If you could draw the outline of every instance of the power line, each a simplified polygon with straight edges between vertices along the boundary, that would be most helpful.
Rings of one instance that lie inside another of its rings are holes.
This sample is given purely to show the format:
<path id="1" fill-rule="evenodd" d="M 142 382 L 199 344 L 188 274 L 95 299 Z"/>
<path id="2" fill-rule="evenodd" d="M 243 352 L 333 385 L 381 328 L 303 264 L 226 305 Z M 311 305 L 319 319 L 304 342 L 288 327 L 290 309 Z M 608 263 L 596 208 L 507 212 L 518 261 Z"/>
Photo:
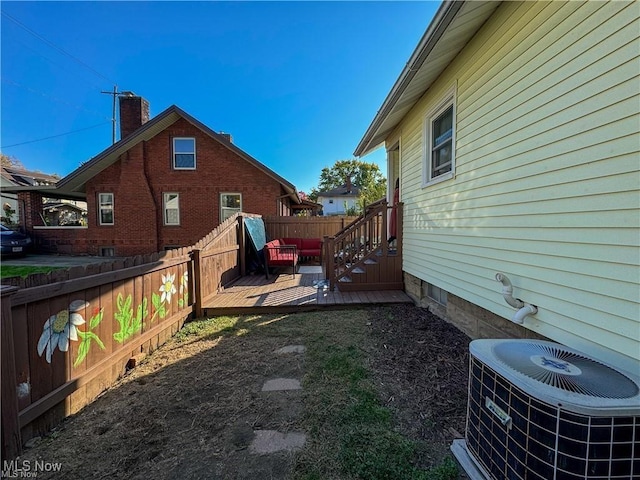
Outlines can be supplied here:
<path id="1" fill-rule="evenodd" d="M 22 23 L 21 22 L 4 11 L 1 11 L 2 15 L 6 17 L 12 21 L 17 25 L 22 28 L 29 33 L 45 43 L 51 47 L 57 50 L 61 53 L 67 56 L 96 75 L 108 81 L 113 84 L 117 83 L 96 70 L 84 62 L 60 47 L 59 47 Z"/>
<path id="2" fill-rule="evenodd" d="M 51 136 L 33 140 L 28 141 L 9 145 L 0 146 L 0 149 L 3 149 L 23 145 L 38 142 L 55 138 L 71 134 L 80 132 L 99 127 L 108 123 L 111 123 L 111 121 L 107 122 L 103 122 L 99 124 L 84 128 L 72 131 Z"/>
<path id="3" fill-rule="evenodd" d="M 1 81 L 10 85 L 24 89 L 32 93 L 37 94 L 45 98 L 49 99 L 53 101 L 73 108 L 79 110 L 94 114 L 102 118 L 107 119 L 103 113 L 88 109 L 84 107 L 67 101 L 50 95 L 46 93 L 32 88 L 14 81 L 3 76 L 0 76 Z"/>
<path id="4" fill-rule="evenodd" d="M 48 62 L 53 65 L 64 70 L 68 73 L 68 68 L 64 66 L 60 63 L 51 59 L 23 41 L 16 37 L 14 39 L 12 36 L 11 41 L 19 43 L 22 47 L 31 51 L 36 55 L 40 57 Z M 78 77 L 74 76 L 74 79 L 80 80 L 91 86 L 93 89 L 97 89 L 102 88 L 94 83 L 90 82 L 85 78 Z"/>

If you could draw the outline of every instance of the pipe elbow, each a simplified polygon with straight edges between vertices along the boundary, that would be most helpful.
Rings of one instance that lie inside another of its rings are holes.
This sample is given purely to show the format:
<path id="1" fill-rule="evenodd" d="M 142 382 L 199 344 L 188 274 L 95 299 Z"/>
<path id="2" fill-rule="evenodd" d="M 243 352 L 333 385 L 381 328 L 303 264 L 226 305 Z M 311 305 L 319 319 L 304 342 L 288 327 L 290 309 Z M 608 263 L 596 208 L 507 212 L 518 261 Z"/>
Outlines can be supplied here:
<path id="1" fill-rule="evenodd" d="M 527 316 L 536 314 L 538 310 L 535 305 L 528 304 L 524 304 L 524 306 L 517 311 L 514 315 L 512 321 L 517 324 L 523 324 L 524 320 Z"/>
<path id="2" fill-rule="evenodd" d="M 496 273 L 495 278 L 497 281 L 501 282 L 503 286 L 502 293 L 505 300 L 511 307 L 519 309 L 523 307 L 526 304 L 521 300 L 513 297 L 513 287 L 510 281 L 506 276 L 501 273 Z"/>

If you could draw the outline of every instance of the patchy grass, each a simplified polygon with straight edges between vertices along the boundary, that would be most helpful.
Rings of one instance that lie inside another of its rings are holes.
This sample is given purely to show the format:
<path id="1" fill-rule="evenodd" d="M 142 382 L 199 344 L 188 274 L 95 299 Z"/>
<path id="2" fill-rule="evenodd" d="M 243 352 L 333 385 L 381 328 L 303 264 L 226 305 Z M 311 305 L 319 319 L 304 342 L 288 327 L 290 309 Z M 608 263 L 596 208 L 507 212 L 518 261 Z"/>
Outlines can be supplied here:
<path id="1" fill-rule="evenodd" d="M 306 373 L 304 382 L 305 396 L 305 421 L 311 434 L 311 447 L 302 452 L 298 459 L 295 472 L 296 478 L 303 480 L 355 478 L 373 480 L 393 479 L 420 480 L 452 480 L 458 478 L 458 470 L 452 459 L 446 457 L 441 465 L 423 471 L 413 464 L 418 445 L 395 429 L 391 410 L 382 405 L 368 366 L 367 340 L 364 328 L 358 328 L 368 323 L 367 311 L 349 312 L 350 323 L 343 320 L 325 325 L 324 329 L 314 334 L 308 345 L 305 365 Z"/>
<path id="2" fill-rule="evenodd" d="M 372 347 L 368 343 L 366 325 L 371 321 L 368 309 L 333 312 L 329 314 L 311 313 L 283 316 L 258 316 L 248 317 L 226 316 L 197 320 L 189 323 L 174 337 L 174 341 L 181 344 L 242 335 L 258 335 L 268 332 L 269 336 L 293 337 L 306 346 L 302 424 L 309 433 L 309 444 L 295 459 L 294 478 L 301 480 L 358 479 L 375 480 L 392 479 L 415 480 L 453 480 L 458 478 L 458 469 L 451 457 L 446 457 L 441 464 L 426 470 L 415 467 L 414 459 L 419 450 L 428 449 L 398 432 L 394 423 L 392 412 L 382 404 L 371 375 L 369 358 Z"/>
<path id="3" fill-rule="evenodd" d="M 66 267 L 33 266 L 22 266 L 0 265 L 0 278 L 6 278 L 19 276 L 22 277 L 26 277 L 32 274 L 41 273 L 49 273 L 55 270 L 60 270 Z"/>
<path id="4" fill-rule="evenodd" d="M 64 478 L 109 478 L 130 480 L 188 478 L 217 478 L 323 480 L 457 480 L 459 471 L 450 456 L 451 428 L 463 430 L 466 387 L 466 340 L 444 323 L 413 307 L 392 307 L 277 315 L 228 316 L 194 320 L 105 393 L 23 455 L 21 459 L 62 462 Z M 307 433 L 305 448 L 293 453 L 251 454 L 249 446 L 257 430 Z M 303 390 L 265 393 L 260 390 L 266 380 L 279 377 L 302 379 Z M 305 354 L 279 355 L 274 352 L 285 345 L 305 345 Z M 43 471 L 42 478 L 61 478 Z"/>

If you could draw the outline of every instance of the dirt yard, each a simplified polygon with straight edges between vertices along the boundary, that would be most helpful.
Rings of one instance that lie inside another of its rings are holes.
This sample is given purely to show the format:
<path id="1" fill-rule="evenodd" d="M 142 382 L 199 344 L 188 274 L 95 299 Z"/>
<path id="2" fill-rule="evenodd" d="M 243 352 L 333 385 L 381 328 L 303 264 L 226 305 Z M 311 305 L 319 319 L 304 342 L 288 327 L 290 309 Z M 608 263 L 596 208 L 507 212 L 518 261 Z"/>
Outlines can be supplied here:
<path id="1" fill-rule="evenodd" d="M 25 451 L 21 459 L 62 463 L 62 471 L 54 476 L 43 474 L 37 478 L 99 479 L 247 479 L 252 480 L 301 478 L 296 469 L 296 453 L 253 455 L 248 447 L 256 430 L 305 431 L 305 398 L 302 390 L 272 393 L 260 391 L 265 381 L 276 377 L 299 378 L 304 383 L 306 355 L 273 355 L 276 350 L 286 345 L 309 345 L 320 341 L 339 342 L 351 335 L 356 335 L 381 402 L 392 411 L 395 428 L 418 445 L 414 463 L 422 469 L 437 465 L 448 455 L 452 439 L 464 433 L 467 389 L 468 337 L 424 309 L 404 305 L 365 309 L 247 317 L 228 319 L 228 324 L 214 332 L 194 329 L 173 339 L 77 415 L 68 419 L 53 433 Z M 318 438 L 304 448 L 314 448 Z"/>

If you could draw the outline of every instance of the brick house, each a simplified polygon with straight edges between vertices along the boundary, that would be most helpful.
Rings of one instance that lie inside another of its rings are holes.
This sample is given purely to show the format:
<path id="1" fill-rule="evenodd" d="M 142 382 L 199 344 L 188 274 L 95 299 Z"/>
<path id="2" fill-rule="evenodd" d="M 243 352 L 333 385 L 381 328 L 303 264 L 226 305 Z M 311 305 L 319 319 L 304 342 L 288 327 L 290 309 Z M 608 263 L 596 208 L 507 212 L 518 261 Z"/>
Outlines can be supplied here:
<path id="1" fill-rule="evenodd" d="M 161 250 L 194 244 L 229 216 L 239 211 L 265 215 L 291 215 L 291 206 L 301 203 L 295 186 L 234 145 L 230 135 L 216 132 L 174 105 L 149 120 L 149 104 L 144 98 L 133 96 L 120 97 L 120 118 L 121 140 L 105 150 L 50 187 L 23 189 L 17 192 L 27 207 L 25 222 L 26 230 L 33 235 L 41 249 L 61 253 L 124 256 L 153 253 Z M 43 226 L 39 210 L 42 196 L 87 200 L 87 228 L 59 229 Z"/>

